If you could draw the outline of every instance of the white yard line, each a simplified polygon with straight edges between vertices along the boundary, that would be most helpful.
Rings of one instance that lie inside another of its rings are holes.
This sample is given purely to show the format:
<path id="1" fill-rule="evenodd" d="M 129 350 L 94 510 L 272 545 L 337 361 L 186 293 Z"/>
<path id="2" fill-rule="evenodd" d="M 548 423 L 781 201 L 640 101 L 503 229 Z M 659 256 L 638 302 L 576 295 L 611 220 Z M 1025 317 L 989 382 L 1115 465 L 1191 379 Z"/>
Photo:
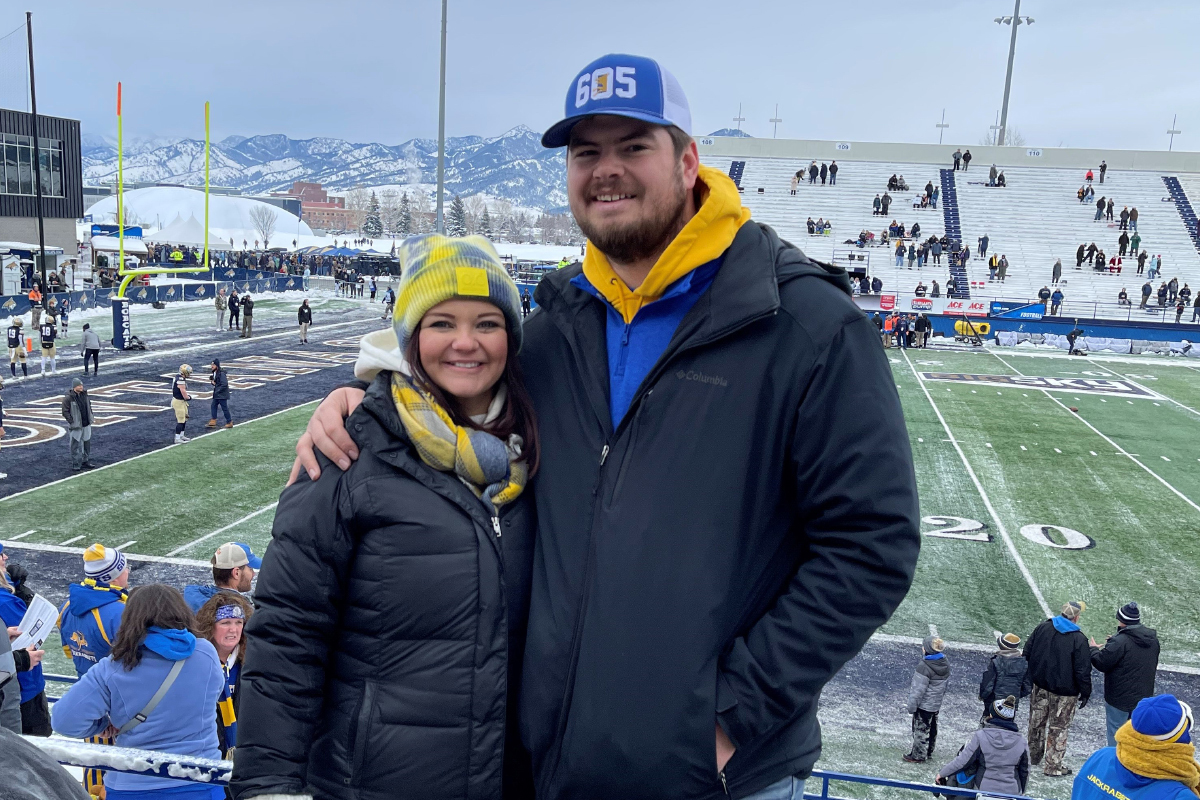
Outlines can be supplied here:
<path id="1" fill-rule="evenodd" d="M 1089 363 L 1093 363 L 1096 366 L 1114 373 L 1123 379 L 1150 392 L 1154 395 L 1165 399 L 1200 417 L 1200 411 L 1190 407 L 1180 402 L 1161 392 L 1153 390 L 1135 381 L 1118 371 L 1108 366 L 1100 364 L 1096 364 L 1091 358 L 1088 358 Z"/>
<path id="2" fill-rule="evenodd" d="M 85 535 L 80 535 L 71 538 L 60 543 L 63 546 L 72 544 L 83 539 Z"/>
<path id="3" fill-rule="evenodd" d="M 136 544 L 136 540 L 130 540 L 116 547 L 117 550 L 123 551 L 127 548 L 135 544 Z"/>
<path id="4" fill-rule="evenodd" d="M 1198 512 L 1200 512 L 1200 506 L 1169 483 L 1139 460 L 1136 454 L 1131 454 L 1077 413 L 1073 412 L 1049 391 L 1042 389 L 1043 393 L 1056 404 L 1073 417 L 1077 419 L 1117 450 L 1117 452 L 1127 457 L 1152 477 Z M 1021 375 L 1020 371 L 1013 367 L 997 354 L 993 353 L 1001 362 Z"/>
<path id="5" fill-rule="evenodd" d="M 127 459 L 98 467 L 88 472 L 79 472 L 58 480 L 47 483 L 0 498 L 0 503 L 27 494 L 66 482 L 83 476 L 100 472 L 107 469 L 126 464 L 132 461 L 176 447 L 184 446 L 188 443 L 181 443 L 170 445 L 131 457 Z M 238 423 L 237 427 L 241 427 L 318 402 L 318 400 L 313 400 Z M 225 433 L 225 429 L 219 429 L 210 434 L 206 434 L 204 438 Z"/>
<path id="6" fill-rule="evenodd" d="M 921 646 L 923 642 L 919 637 L 907 636 L 877 632 L 871 636 L 870 641 L 879 643 Z M 997 649 L 996 643 L 988 644 L 983 644 L 945 641 L 946 648 L 972 652 L 987 653 L 994 653 Z M 1159 671 L 1193 675 L 1200 675 L 1200 667 L 1158 664 Z"/>
<path id="7" fill-rule="evenodd" d="M 17 542 L 5 539 L 2 543 L 6 548 L 22 549 L 33 551 L 62 553 L 77 555 L 81 555 L 85 552 L 84 548 L 62 546 L 58 545 Z M 128 559 L 134 561 L 171 564 L 184 566 L 211 567 L 211 562 L 192 559 L 152 556 L 136 554 L 125 554 Z"/>
<path id="8" fill-rule="evenodd" d="M 200 537 L 169 552 L 167 556 L 174 556 L 189 549 L 194 546 L 204 541 L 227 531 L 265 512 L 274 509 L 278 504 L 278 500 L 245 516 L 240 519 L 217 530 Z"/>
<path id="9" fill-rule="evenodd" d="M 31 535 L 37 531 L 31 530 L 12 537 L 10 541 L 14 541 L 22 539 Z"/>
<path id="10" fill-rule="evenodd" d="M 1048 617 L 1053 616 L 1043 595 L 1027 566 L 1019 554 L 1010 536 L 966 456 L 913 364 L 906 351 L 902 350 L 903 355 L 916 379 L 962 461 L 966 470 L 1016 564 L 1031 590 L 1044 614 Z"/>

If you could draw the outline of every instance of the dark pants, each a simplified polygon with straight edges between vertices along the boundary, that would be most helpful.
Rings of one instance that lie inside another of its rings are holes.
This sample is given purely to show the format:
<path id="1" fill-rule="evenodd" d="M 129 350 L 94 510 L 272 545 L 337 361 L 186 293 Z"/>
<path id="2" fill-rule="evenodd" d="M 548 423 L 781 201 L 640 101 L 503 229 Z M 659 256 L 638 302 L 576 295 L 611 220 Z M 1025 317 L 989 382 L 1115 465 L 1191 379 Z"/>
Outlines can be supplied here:
<path id="1" fill-rule="evenodd" d="M 252 332 L 252 316 L 245 316 L 242 326 L 242 332 L 240 338 L 251 338 Z"/>
<path id="2" fill-rule="evenodd" d="M 95 372 L 98 376 L 98 362 L 99 350 L 90 348 L 85 350 L 84 357 L 85 375 L 88 375 L 88 366 L 89 360 L 93 363 Z"/>
<path id="3" fill-rule="evenodd" d="M 938 713 L 919 709 L 912 716 L 912 726 L 913 744 L 910 753 L 911 758 L 921 761 L 925 761 L 933 756 L 936 743 L 938 728 Z"/>
<path id="4" fill-rule="evenodd" d="M 210 405 L 210 419 L 216 420 L 219 408 L 223 413 L 226 423 L 231 423 L 231 416 L 228 407 L 228 399 L 212 399 Z"/>
<path id="5" fill-rule="evenodd" d="M 230 309 L 229 324 L 228 330 L 232 330 L 236 328 L 240 328 L 240 321 L 239 323 L 240 312 Z"/>
<path id="6" fill-rule="evenodd" d="M 46 697 L 44 691 L 37 695 L 21 705 L 22 723 L 23 734 L 28 735 L 50 737 L 52 733 L 50 714 Z"/>
<path id="7" fill-rule="evenodd" d="M 836 173 L 832 172 L 829 175 L 829 185 L 836 185 Z"/>

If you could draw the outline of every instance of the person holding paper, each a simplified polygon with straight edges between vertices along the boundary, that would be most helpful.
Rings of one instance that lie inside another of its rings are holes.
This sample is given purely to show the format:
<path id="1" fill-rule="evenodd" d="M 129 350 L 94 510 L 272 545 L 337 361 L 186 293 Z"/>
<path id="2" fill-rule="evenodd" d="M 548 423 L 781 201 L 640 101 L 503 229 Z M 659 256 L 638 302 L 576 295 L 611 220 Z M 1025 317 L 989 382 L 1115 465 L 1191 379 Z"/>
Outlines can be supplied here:
<path id="1" fill-rule="evenodd" d="M 51 732 L 49 711 L 45 693 L 45 681 L 40 663 L 44 653 L 41 649 L 32 648 L 13 652 L 17 668 L 17 679 L 20 689 L 21 732 L 27 735 L 50 736 Z M 16 638 L 21 632 L 18 628 L 28 609 L 26 601 L 18 596 L 8 577 L 7 566 L 8 556 L 0 550 L 0 618 L 7 627 L 10 641 Z M 6 686 L 4 690 L 6 696 L 10 689 Z"/>

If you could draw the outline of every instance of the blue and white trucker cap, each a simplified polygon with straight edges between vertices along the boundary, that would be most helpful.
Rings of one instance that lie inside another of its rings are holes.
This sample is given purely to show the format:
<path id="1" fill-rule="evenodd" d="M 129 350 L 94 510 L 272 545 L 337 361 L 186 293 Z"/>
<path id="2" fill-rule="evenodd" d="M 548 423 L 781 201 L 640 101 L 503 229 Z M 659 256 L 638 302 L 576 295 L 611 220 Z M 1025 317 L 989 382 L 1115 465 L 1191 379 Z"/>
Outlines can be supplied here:
<path id="1" fill-rule="evenodd" d="M 568 145 L 571 130 L 577 123 L 590 116 L 597 115 L 621 116 L 661 125 L 673 125 L 691 135 L 691 116 L 687 99 L 677 79 L 653 59 L 625 54 L 608 54 L 593 61 L 578 74 L 568 90 L 565 106 L 565 118 L 548 129 L 540 140 L 545 148 L 556 148 Z"/>

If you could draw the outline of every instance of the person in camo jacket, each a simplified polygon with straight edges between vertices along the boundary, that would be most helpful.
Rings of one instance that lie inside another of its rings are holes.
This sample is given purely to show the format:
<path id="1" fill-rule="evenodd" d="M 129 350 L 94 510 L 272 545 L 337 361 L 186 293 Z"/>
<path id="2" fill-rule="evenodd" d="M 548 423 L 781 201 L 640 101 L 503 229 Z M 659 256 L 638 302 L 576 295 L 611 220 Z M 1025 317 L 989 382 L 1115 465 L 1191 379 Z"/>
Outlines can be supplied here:
<path id="1" fill-rule="evenodd" d="M 903 756 L 904 761 L 912 763 L 922 763 L 932 757 L 936 743 L 938 716 L 946 691 L 950 674 L 950 666 L 943 651 L 944 643 L 942 639 L 931 635 L 923 640 L 923 656 L 913 675 L 909 693 L 907 710 L 912 716 L 913 745 L 909 753 Z"/>

